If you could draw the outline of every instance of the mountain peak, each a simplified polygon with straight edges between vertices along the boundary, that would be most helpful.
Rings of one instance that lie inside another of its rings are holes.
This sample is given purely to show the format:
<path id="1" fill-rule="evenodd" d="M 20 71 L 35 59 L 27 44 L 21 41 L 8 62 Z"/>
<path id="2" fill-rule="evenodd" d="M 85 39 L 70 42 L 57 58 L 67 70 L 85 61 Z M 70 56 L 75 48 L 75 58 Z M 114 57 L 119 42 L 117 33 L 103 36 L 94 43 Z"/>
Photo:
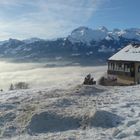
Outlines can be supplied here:
<path id="1" fill-rule="evenodd" d="M 72 31 L 71 35 L 68 37 L 69 40 L 74 43 L 77 42 L 89 43 L 94 40 L 94 41 L 98 41 L 104 39 L 107 35 L 108 29 L 106 27 L 102 27 L 99 29 L 94 30 L 90 28 L 86 27 L 80 27 Z"/>
<path id="2" fill-rule="evenodd" d="M 9 41 L 20 41 L 20 40 L 12 38 L 9 38 Z"/>
<path id="3" fill-rule="evenodd" d="M 72 33 L 75 32 L 79 32 L 84 31 L 93 30 L 89 28 L 84 26 L 81 26 L 77 28 L 72 31 Z"/>
<path id="4" fill-rule="evenodd" d="M 35 37 L 31 38 L 23 40 L 23 42 L 28 44 L 32 43 L 43 40 L 44 39 L 36 38 L 38 37 Z"/>
<path id="5" fill-rule="evenodd" d="M 102 26 L 98 29 L 105 32 L 108 32 L 108 29 L 104 26 Z"/>

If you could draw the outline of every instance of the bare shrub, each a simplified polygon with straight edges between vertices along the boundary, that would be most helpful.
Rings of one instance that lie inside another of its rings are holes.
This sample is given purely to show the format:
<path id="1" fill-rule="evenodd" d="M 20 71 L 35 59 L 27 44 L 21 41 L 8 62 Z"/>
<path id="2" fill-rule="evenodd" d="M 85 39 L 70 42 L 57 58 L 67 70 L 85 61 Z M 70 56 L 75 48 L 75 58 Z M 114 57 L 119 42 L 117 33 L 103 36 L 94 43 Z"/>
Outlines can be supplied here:
<path id="1" fill-rule="evenodd" d="M 14 85 L 15 89 L 29 89 L 29 84 L 25 82 L 19 82 Z"/>
<path id="2" fill-rule="evenodd" d="M 100 84 L 98 85 L 109 86 L 124 86 L 127 84 L 118 83 L 117 78 L 112 77 L 114 78 L 110 77 L 101 77 L 98 83 Z"/>
<path id="3" fill-rule="evenodd" d="M 15 84 L 12 84 L 12 82 L 9 88 L 9 90 L 14 90 L 25 89 L 29 89 L 29 84 L 25 82 L 19 82 Z"/>
<path id="4" fill-rule="evenodd" d="M 96 84 L 96 80 L 95 82 L 93 77 L 91 77 L 91 74 L 88 74 L 85 78 L 83 84 L 86 85 L 92 85 Z"/>
<path id="5" fill-rule="evenodd" d="M 15 85 L 11 84 L 9 90 L 14 90 L 14 86 Z"/>
<path id="6" fill-rule="evenodd" d="M 105 77 L 101 77 L 99 80 L 99 85 L 105 85 Z"/>

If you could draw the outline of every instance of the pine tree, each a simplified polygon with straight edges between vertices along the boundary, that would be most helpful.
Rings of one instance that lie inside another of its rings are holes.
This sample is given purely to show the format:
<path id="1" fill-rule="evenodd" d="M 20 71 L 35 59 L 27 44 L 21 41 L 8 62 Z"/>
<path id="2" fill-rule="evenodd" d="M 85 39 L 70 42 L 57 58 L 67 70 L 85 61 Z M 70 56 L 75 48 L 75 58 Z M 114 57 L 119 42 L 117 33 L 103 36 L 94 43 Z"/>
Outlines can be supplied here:
<path id="1" fill-rule="evenodd" d="M 9 90 L 14 90 L 14 88 L 13 84 L 11 84 Z"/>

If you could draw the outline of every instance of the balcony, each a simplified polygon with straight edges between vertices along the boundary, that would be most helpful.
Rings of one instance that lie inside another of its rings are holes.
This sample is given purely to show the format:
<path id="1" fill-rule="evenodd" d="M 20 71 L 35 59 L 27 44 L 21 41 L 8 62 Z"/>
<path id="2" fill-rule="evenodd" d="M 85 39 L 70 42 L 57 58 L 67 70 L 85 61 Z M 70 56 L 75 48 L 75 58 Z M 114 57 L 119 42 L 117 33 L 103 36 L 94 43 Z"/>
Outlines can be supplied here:
<path id="1" fill-rule="evenodd" d="M 135 72 L 130 72 L 124 71 L 112 70 L 108 70 L 107 73 L 113 75 L 127 76 L 130 77 L 135 77 Z"/>

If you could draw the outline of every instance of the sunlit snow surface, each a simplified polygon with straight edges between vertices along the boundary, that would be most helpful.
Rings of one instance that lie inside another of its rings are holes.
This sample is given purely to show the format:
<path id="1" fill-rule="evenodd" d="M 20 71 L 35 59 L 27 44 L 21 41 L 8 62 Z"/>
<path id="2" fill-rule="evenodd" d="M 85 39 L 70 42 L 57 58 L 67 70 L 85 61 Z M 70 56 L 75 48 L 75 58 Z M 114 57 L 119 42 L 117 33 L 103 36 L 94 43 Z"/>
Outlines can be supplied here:
<path id="1" fill-rule="evenodd" d="M 0 131 L 1 139 L 8 140 L 66 140 L 116 140 L 120 139 L 127 140 L 139 140 L 140 134 L 140 96 L 139 92 L 140 86 L 118 87 L 103 87 L 98 85 L 94 86 L 83 86 L 79 84 L 82 82 L 84 74 L 92 72 L 97 80 L 105 71 L 107 67 L 77 67 L 64 67 L 62 68 L 54 68 L 44 69 L 47 71 L 45 74 L 49 73 L 46 77 L 51 74 L 56 74 L 49 85 L 44 87 L 18 91 L 5 91 L 0 93 Z M 63 74 L 65 78 L 59 79 Z M 28 70 L 23 71 L 27 74 Z M 53 84 L 56 86 L 49 86 Z M 30 74 L 34 74 L 32 71 Z"/>

